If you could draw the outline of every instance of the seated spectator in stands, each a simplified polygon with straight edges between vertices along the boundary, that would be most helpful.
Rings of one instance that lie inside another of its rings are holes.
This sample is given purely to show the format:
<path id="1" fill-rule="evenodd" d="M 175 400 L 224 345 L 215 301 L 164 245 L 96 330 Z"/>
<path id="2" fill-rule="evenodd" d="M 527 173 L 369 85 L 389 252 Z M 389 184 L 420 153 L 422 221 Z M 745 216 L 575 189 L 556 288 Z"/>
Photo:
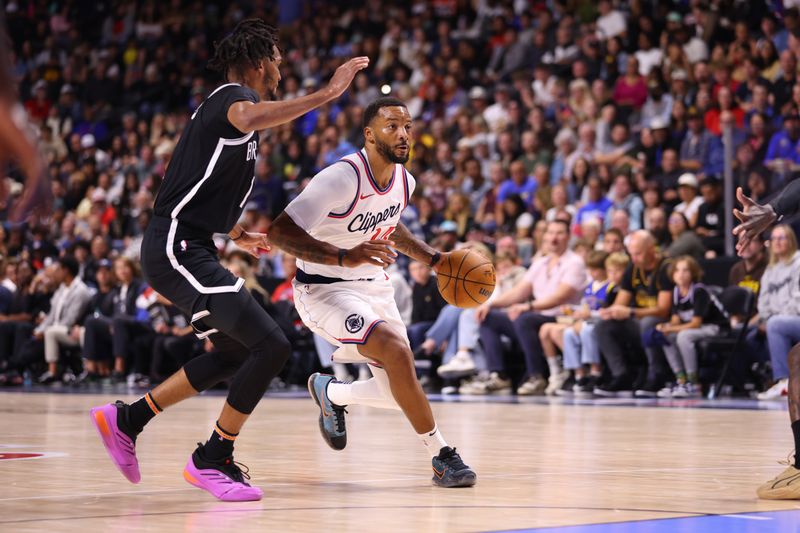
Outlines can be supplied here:
<path id="1" fill-rule="evenodd" d="M 653 236 L 644 229 L 632 235 L 628 249 L 632 261 L 625 273 L 613 305 L 599 311 L 602 320 L 595 329 L 603 357 L 612 375 L 612 379 L 595 390 L 596 394 L 603 396 L 630 396 L 632 392 L 641 397 L 653 397 L 662 387 L 667 371 L 658 351 L 652 348 L 643 349 L 641 333 L 668 319 L 671 303 L 673 284 L 668 274 L 669 262 L 658 250 Z"/>
<path id="2" fill-rule="evenodd" d="M 614 228 L 610 228 L 604 235 L 602 243 L 602 250 L 607 254 L 621 253 L 626 255 L 625 236 L 619 229 Z"/>
<path id="3" fill-rule="evenodd" d="M 664 202 L 671 206 L 677 204 L 679 200 L 678 191 L 678 180 L 683 174 L 680 168 L 677 152 L 673 149 L 669 148 L 663 151 L 660 166 L 660 172 L 656 174 L 653 179 L 659 186 L 663 192 L 661 196 Z"/>
<path id="4" fill-rule="evenodd" d="M 696 172 L 700 171 L 707 156 L 710 144 L 713 139 L 713 134 L 706 130 L 701 116 L 696 107 L 692 106 L 687 111 L 687 116 L 688 130 L 682 142 L 680 150 L 680 166 L 687 171 Z"/>
<path id="5" fill-rule="evenodd" d="M 712 134 L 716 136 L 722 135 L 722 114 L 726 112 L 730 113 L 734 121 L 735 128 L 744 128 L 744 112 L 737 104 L 729 87 L 720 87 L 716 94 L 717 104 L 706 112 L 704 120 L 707 130 Z"/>
<path id="6" fill-rule="evenodd" d="M 752 239 L 748 245 L 740 254 L 741 260 L 734 264 L 729 273 L 729 285 L 742 287 L 750 289 L 757 296 L 760 290 L 760 282 L 769 261 L 769 257 L 762 238 L 759 236 L 756 238 Z"/>
<path id="7" fill-rule="evenodd" d="M 623 164 L 626 160 L 626 154 L 632 149 L 634 145 L 630 138 L 629 132 L 627 124 L 620 122 L 612 124 L 605 124 L 601 121 L 598 127 L 602 124 L 609 130 L 608 139 L 598 140 L 597 146 L 597 150 L 594 155 L 594 162 L 599 165 L 614 165 Z M 607 106 L 603 110 L 604 114 L 612 114 L 614 110 L 613 106 Z"/>
<path id="8" fill-rule="evenodd" d="M 643 127 L 649 127 L 654 120 L 661 120 L 662 122 L 669 123 L 671 118 L 673 105 L 673 98 L 671 94 L 665 92 L 665 88 L 664 83 L 655 78 L 650 78 L 648 85 L 648 97 L 641 111 L 640 124 Z"/>
<path id="9" fill-rule="evenodd" d="M 714 136 L 707 152 L 702 171 L 706 175 L 723 175 L 725 168 L 725 145 L 721 136 Z M 733 146 L 737 146 L 746 142 L 746 136 L 744 130 L 736 126 L 735 119 L 735 115 L 730 111 L 724 111 L 720 113 L 720 122 L 723 129 L 731 127 L 732 141 Z"/>
<path id="10" fill-rule="evenodd" d="M 447 204 L 444 214 L 444 219 L 455 223 L 456 227 L 456 235 L 458 239 L 463 241 L 471 228 L 473 223 L 472 209 L 467 195 L 460 193 L 453 193 L 448 197 Z"/>
<path id="11" fill-rule="evenodd" d="M 590 251 L 585 261 L 590 280 L 578 306 L 563 306 L 555 322 L 542 325 L 539 331 L 539 338 L 548 362 L 556 358 L 559 350 L 564 354 L 563 361 L 564 369 L 560 375 L 550 375 L 545 395 L 563 395 L 572 393 L 577 379 L 583 376 L 582 364 L 591 365 L 598 375 L 602 374 L 599 351 L 595 342 L 593 346 L 587 347 L 587 360 L 582 363 L 580 356 L 581 350 L 578 332 L 593 329 L 593 326 L 585 325 L 580 322 L 590 318 L 591 312 L 605 306 L 610 283 L 606 273 L 605 262 L 608 256 L 604 251 Z M 567 348 L 567 332 L 573 333 L 572 344 Z M 578 368 L 582 369 L 579 376 L 576 372 Z"/>
<path id="12" fill-rule="evenodd" d="M 416 201 L 416 206 L 418 210 L 418 221 L 423 232 L 423 236 L 426 242 L 431 241 L 435 235 L 436 230 L 443 220 L 441 213 L 435 210 L 433 204 L 429 198 L 425 196 L 421 196 Z M 482 205 L 483 211 L 487 217 L 481 218 L 480 214 L 476 214 L 476 222 L 483 224 L 488 218 L 494 224 L 494 205 L 486 205 L 490 203 L 487 201 Z M 481 208 L 478 213 L 482 213 Z M 496 204 L 493 200 L 491 203 Z"/>
<path id="13" fill-rule="evenodd" d="M 58 260 L 55 272 L 55 282 L 59 285 L 50 304 L 50 311 L 45 318 L 35 329 L 33 335 L 35 340 L 41 343 L 48 369 L 38 379 L 39 383 L 48 384 L 61 378 L 58 369 L 61 342 L 71 344 L 70 330 L 83 315 L 85 308 L 89 304 L 92 294 L 84 282 L 78 277 L 79 265 L 73 256 L 64 256 Z"/>
<path id="14" fill-rule="evenodd" d="M 409 339 L 413 350 L 421 345 L 425 338 L 425 334 L 436 320 L 442 309 L 446 304 L 438 289 L 437 280 L 433 275 L 430 267 L 417 261 L 413 261 L 409 266 L 409 273 L 412 280 L 412 312 L 411 323 L 408 327 Z"/>
<path id="15" fill-rule="evenodd" d="M 538 186 L 536 181 L 533 176 L 527 174 L 524 163 L 518 160 L 511 163 L 509 167 L 509 178 L 504 181 L 500 186 L 497 197 L 498 201 L 502 202 L 512 195 L 517 195 L 521 197 L 527 208 L 533 207 L 536 191 Z"/>
<path id="16" fill-rule="evenodd" d="M 612 201 L 606 196 L 605 196 L 601 180 L 597 176 L 592 176 L 587 180 L 588 200 L 581 208 L 579 208 L 574 220 L 574 224 L 577 228 L 581 228 L 584 222 L 588 220 L 594 220 L 598 222 L 601 228 L 604 223 L 605 218 L 612 205 Z M 579 230 L 578 234 L 582 236 Z"/>
<path id="17" fill-rule="evenodd" d="M 725 210 L 722 195 L 722 183 L 717 179 L 710 177 L 703 180 L 700 184 L 700 190 L 703 200 L 698 210 L 697 220 L 694 230 L 701 239 L 706 250 L 713 252 L 713 256 L 719 256 L 724 255 L 724 236 Z"/>
<path id="18" fill-rule="evenodd" d="M 768 171 L 763 172 L 754 169 L 749 175 L 747 179 L 747 189 L 750 191 L 748 195 L 753 201 L 758 202 L 765 200 L 771 194 L 770 177 Z"/>
<path id="19" fill-rule="evenodd" d="M 588 218 L 584 220 L 579 229 L 579 233 L 581 236 L 578 240 L 587 246 L 588 250 L 593 250 L 598 244 L 602 231 L 602 222 L 596 218 Z"/>
<path id="20" fill-rule="evenodd" d="M 84 339 L 84 324 L 89 317 L 112 316 L 114 309 L 114 302 L 112 290 L 115 286 L 113 264 L 110 260 L 104 259 L 97 263 L 96 277 L 93 284 L 97 287 L 86 307 L 83 316 L 79 317 L 75 325 L 71 328 L 69 338 L 61 338 L 59 345 L 70 347 L 82 347 Z M 64 382 L 73 381 L 77 384 L 94 381 L 99 377 L 96 373 L 88 371 L 87 361 L 84 361 L 84 369 L 76 376 L 64 375 Z"/>
<path id="21" fill-rule="evenodd" d="M 547 165 L 543 164 L 539 164 L 534 170 L 534 179 L 537 184 L 533 207 L 539 217 L 543 216 L 553 205 L 551 201 L 552 187 L 549 183 L 548 174 L 549 176 L 549 169 Z"/>
<path id="22" fill-rule="evenodd" d="M 623 172 L 616 175 L 610 197 L 613 203 L 610 209 L 621 209 L 627 212 L 629 219 L 629 226 L 625 233 L 636 231 L 642 228 L 644 209 L 644 203 L 641 197 L 633 191 L 633 187 L 629 176 Z M 611 217 L 607 216 L 605 222 L 606 229 L 611 228 Z"/>
<path id="23" fill-rule="evenodd" d="M 159 382 L 193 358 L 202 351 L 202 341 L 196 337 L 195 333 L 186 316 L 160 294 L 156 297 L 161 310 L 153 319 L 152 325 L 156 334 L 152 347 L 152 356 L 149 367 L 149 376 L 140 376 L 134 382 L 137 386 L 146 387 Z"/>
<path id="24" fill-rule="evenodd" d="M 603 370 L 601 363 L 601 357 L 595 327 L 599 320 L 598 310 L 613 305 L 625 271 L 630 261 L 627 255 L 623 253 L 614 253 L 606 256 L 604 267 L 607 274 L 607 282 L 604 289 L 602 285 L 594 284 L 592 288 L 596 289 L 594 303 L 588 301 L 590 307 L 581 309 L 573 315 L 576 320 L 564 333 L 564 366 L 574 370 L 575 381 L 571 391 L 565 387 L 555 393 L 559 395 L 567 395 L 573 394 L 580 397 L 591 397 L 594 393 L 594 389 L 601 383 Z M 597 302 L 597 297 L 604 291 L 604 300 Z M 587 287 L 588 293 L 591 287 Z"/>
<path id="25" fill-rule="evenodd" d="M 800 116 L 795 109 L 783 116 L 784 121 L 782 129 L 775 133 L 771 138 L 764 163 L 772 171 L 781 174 L 787 175 L 793 171 L 794 166 L 800 164 Z"/>
<path id="26" fill-rule="evenodd" d="M 753 154 L 754 160 L 758 162 L 759 166 L 761 162 L 765 159 L 772 135 L 773 128 L 767 124 L 767 120 L 762 114 L 754 113 L 749 121 L 749 133 L 745 143 L 738 146 L 748 146 Z"/>
<path id="27" fill-rule="evenodd" d="M 639 72 L 639 62 L 636 57 L 630 56 L 627 61 L 624 75 L 617 78 L 613 93 L 613 99 L 616 105 L 624 109 L 629 113 L 632 111 L 639 111 L 646 101 L 648 94 L 648 88 L 645 79 Z"/>
<path id="28" fill-rule="evenodd" d="M 560 221 L 548 222 L 544 238 L 543 254 L 536 257 L 523 280 L 508 292 L 480 306 L 476 312 L 477 319 L 481 322 L 480 335 L 487 359 L 487 365 L 490 375 L 484 384 L 488 393 L 510 390 L 511 379 L 506 372 L 501 335 L 509 336 L 521 349 L 525 357 L 526 378 L 516 393 L 523 395 L 542 395 L 547 387 L 544 367 L 545 359 L 538 336 L 539 329 L 543 324 L 555 321 L 555 316 L 562 305 L 577 303 L 586 283 L 586 274 L 583 260 L 576 254 L 568 249 L 569 233 L 567 224 Z M 550 360 L 550 375 L 560 375 L 562 370 L 556 360 Z"/>
<path id="29" fill-rule="evenodd" d="M 703 273 L 697 261 L 692 256 L 682 256 L 675 259 L 671 265 L 672 279 L 675 284 L 672 301 L 671 318 L 669 322 L 657 324 L 655 328 L 663 337 L 662 347 L 676 379 L 675 385 L 665 387 L 658 392 L 658 397 L 675 398 L 698 398 L 702 396 L 698 370 L 698 357 L 695 343 L 702 338 L 717 335 L 722 327 L 728 326 L 728 316 L 721 302 L 705 287 L 700 283 Z"/>
<path id="30" fill-rule="evenodd" d="M 0 316 L 0 371 L 6 372 L 0 376 L 0 384 L 22 384 L 22 378 L 16 370 L 8 372 L 9 366 L 14 360 L 14 356 L 19 353 L 22 347 L 29 338 L 35 327 L 35 322 L 40 314 L 46 313 L 49 308 L 51 294 L 47 293 L 44 273 L 35 274 L 31 263 L 25 259 L 18 263 L 16 277 L 16 290 L 7 314 Z"/>
<path id="31" fill-rule="evenodd" d="M 772 229 L 770 237 L 770 261 L 761 279 L 757 308 L 759 312 L 752 318 L 746 340 L 753 353 L 761 348 L 759 344 L 768 343 L 770 357 L 775 385 L 758 395 L 758 399 L 763 400 L 781 399 L 787 395 L 789 374 L 787 357 L 788 348 L 782 353 L 777 350 L 786 344 L 792 337 L 794 320 L 800 315 L 800 255 L 795 234 L 789 225 L 781 224 Z M 770 338 L 771 332 L 779 335 L 775 342 Z M 769 322 L 774 322 L 771 331 Z"/>
<path id="32" fill-rule="evenodd" d="M 558 214 L 562 212 L 568 213 L 571 217 L 575 217 L 577 210 L 574 204 L 568 203 L 568 192 L 566 186 L 562 183 L 558 183 L 551 188 L 551 201 L 552 207 L 546 211 L 544 219 L 549 222 L 556 219 Z"/>
<path id="33" fill-rule="evenodd" d="M 698 195 L 698 181 L 696 175 L 689 173 L 682 174 L 678 181 L 678 195 L 681 201 L 675 206 L 674 211 L 683 214 L 687 220 L 690 228 L 694 227 L 696 222 L 698 210 L 703 201 L 703 197 Z"/>
<path id="34" fill-rule="evenodd" d="M 671 214 L 668 222 L 668 226 L 671 237 L 671 242 L 668 248 L 664 252 L 665 257 L 675 258 L 680 256 L 689 255 L 698 260 L 703 258 L 705 253 L 705 248 L 697 234 L 689 227 L 688 222 L 684 214 L 676 211 Z"/>
<path id="35" fill-rule="evenodd" d="M 614 229 L 620 232 L 623 236 L 623 241 L 626 242 L 630 234 L 630 219 L 627 211 L 623 209 L 612 210 L 610 221 L 611 219 L 611 224 L 608 230 Z"/>
<path id="36" fill-rule="evenodd" d="M 123 382 L 126 378 L 126 361 L 132 355 L 130 341 L 137 328 L 133 325 L 136 321 L 137 310 L 136 301 L 145 288 L 143 282 L 136 278 L 136 266 L 129 258 L 119 257 L 114 262 L 114 269 L 116 284 L 112 290 L 113 310 L 111 316 L 88 317 L 84 325 L 84 354 L 86 368 L 89 373 L 101 376 L 111 375 L 113 382 Z M 113 373 L 109 364 L 113 361 Z M 131 324 L 130 332 L 125 325 Z"/>
<path id="37" fill-rule="evenodd" d="M 4 264 L 2 272 L 3 277 L 0 285 L 8 290 L 13 295 L 17 289 L 17 278 L 18 260 L 10 260 L 3 263 Z M 5 259 L 7 251 L 3 251 Z M 0 232 L 4 232 L 4 230 L 0 230 Z M 6 312 L 1 314 L 7 314 Z"/>

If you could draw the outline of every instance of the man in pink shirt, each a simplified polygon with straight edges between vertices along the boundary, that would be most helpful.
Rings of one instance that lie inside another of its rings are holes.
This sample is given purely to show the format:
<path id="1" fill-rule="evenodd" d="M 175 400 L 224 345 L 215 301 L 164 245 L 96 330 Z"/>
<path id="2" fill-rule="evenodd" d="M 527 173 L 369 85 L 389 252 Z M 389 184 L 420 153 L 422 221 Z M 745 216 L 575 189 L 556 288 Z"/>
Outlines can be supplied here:
<path id="1" fill-rule="evenodd" d="M 501 335 L 509 337 L 518 345 L 525 357 L 527 379 L 517 390 L 518 395 L 539 395 L 544 393 L 547 383 L 544 377 L 544 354 L 538 335 L 539 330 L 543 323 L 553 322 L 562 305 L 578 303 L 587 281 L 585 266 L 582 258 L 568 249 L 569 233 L 568 223 L 557 220 L 548 223 L 543 242 L 543 253 L 535 258 L 525 277 L 512 290 L 477 308 L 476 317 L 481 322 L 480 335 L 486 356 L 490 376 L 483 387 L 486 393 L 510 393 L 511 383 L 505 368 Z M 560 376 L 563 372 L 554 358 L 547 360 L 552 377 Z"/>

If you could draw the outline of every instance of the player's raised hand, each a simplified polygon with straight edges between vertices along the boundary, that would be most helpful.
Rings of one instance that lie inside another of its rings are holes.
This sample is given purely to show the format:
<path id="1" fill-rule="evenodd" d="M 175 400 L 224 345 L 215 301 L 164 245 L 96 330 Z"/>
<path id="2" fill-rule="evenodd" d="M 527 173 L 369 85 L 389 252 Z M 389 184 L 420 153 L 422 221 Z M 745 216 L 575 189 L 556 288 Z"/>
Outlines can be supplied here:
<path id="1" fill-rule="evenodd" d="M 377 266 L 384 267 L 395 262 L 397 255 L 392 249 L 395 244 L 393 241 L 376 239 L 364 242 L 355 247 L 348 250 L 343 259 L 342 264 L 347 267 L 354 267 L 363 264 L 372 264 Z"/>
<path id="2" fill-rule="evenodd" d="M 257 233 L 244 231 L 241 236 L 234 240 L 235 244 L 240 248 L 246 251 L 251 255 L 258 258 L 260 251 L 270 251 L 271 247 L 267 235 L 262 233 Z"/>
<path id="3" fill-rule="evenodd" d="M 346 91 L 357 73 L 367 67 L 369 63 L 369 58 L 365 56 L 353 58 L 337 68 L 333 76 L 328 84 L 328 88 L 332 94 L 332 98 L 337 98 Z"/>
<path id="4" fill-rule="evenodd" d="M 768 228 L 777 220 L 777 215 L 770 204 L 761 205 L 744 195 L 740 186 L 736 191 L 737 201 L 743 205 L 742 210 L 736 209 L 732 212 L 741 221 L 740 225 L 733 229 L 734 235 L 738 237 L 736 248 L 738 254 L 741 254 L 751 241 Z"/>

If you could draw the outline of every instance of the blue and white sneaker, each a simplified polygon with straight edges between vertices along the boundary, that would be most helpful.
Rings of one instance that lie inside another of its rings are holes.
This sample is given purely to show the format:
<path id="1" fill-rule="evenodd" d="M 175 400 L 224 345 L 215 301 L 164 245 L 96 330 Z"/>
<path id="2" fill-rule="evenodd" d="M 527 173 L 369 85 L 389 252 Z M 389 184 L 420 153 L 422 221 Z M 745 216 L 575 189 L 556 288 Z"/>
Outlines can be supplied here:
<path id="1" fill-rule="evenodd" d="M 345 422 L 345 406 L 339 406 L 332 403 L 327 395 L 327 387 L 330 382 L 341 383 L 334 376 L 326 375 L 319 373 L 314 373 L 309 377 L 308 384 L 308 389 L 312 397 L 320 408 L 319 425 L 323 438 L 330 447 L 335 450 L 343 450 L 346 446 L 347 440 Z"/>
<path id="2" fill-rule="evenodd" d="M 447 447 L 442 447 L 438 456 L 432 458 L 432 468 L 434 474 L 432 480 L 435 485 L 446 488 L 463 487 L 469 487 L 475 485 L 477 480 L 476 473 L 465 464 L 460 457 L 455 448 Z"/>

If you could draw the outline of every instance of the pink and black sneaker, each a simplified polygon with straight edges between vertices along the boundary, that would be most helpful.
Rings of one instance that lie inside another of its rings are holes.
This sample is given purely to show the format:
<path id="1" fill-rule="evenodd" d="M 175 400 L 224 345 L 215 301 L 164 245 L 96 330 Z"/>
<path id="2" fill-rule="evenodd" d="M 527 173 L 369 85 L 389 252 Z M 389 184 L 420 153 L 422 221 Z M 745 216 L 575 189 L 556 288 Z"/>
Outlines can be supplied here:
<path id="1" fill-rule="evenodd" d="M 234 461 L 232 455 L 219 461 L 210 461 L 203 455 L 203 445 L 199 443 L 197 448 L 188 462 L 184 470 L 183 475 L 187 482 L 210 493 L 220 500 L 225 501 L 257 501 L 262 498 L 263 492 L 260 488 L 251 486 L 247 482 L 250 478 L 247 467 Z"/>
<path id="2" fill-rule="evenodd" d="M 135 436 L 131 436 L 120 428 L 120 417 L 124 416 L 126 404 L 120 401 L 91 409 L 90 413 L 92 421 L 100 435 L 103 443 L 113 463 L 128 480 L 133 483 L 140 483 L 141 477 L 135 451 Z"/>

